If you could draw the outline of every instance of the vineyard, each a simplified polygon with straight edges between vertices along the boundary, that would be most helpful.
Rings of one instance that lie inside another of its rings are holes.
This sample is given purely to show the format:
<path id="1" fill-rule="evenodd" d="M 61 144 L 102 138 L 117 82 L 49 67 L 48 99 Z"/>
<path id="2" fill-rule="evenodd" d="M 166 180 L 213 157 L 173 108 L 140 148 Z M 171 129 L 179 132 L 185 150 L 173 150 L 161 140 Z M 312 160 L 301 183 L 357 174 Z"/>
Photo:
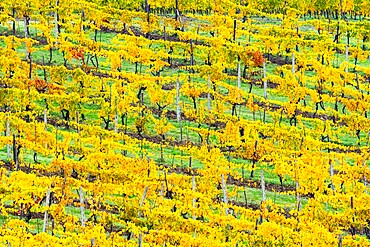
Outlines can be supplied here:
<path id="1" fill-rule="evenodd" d="M 305 1 L 235 0 L 141 0 L 30 0 L 26 1 L 2 0 L 0 7 L 0 245 L 5 246 L 291 246 L 370 246 L 370 57 L 370 0 Z"/>

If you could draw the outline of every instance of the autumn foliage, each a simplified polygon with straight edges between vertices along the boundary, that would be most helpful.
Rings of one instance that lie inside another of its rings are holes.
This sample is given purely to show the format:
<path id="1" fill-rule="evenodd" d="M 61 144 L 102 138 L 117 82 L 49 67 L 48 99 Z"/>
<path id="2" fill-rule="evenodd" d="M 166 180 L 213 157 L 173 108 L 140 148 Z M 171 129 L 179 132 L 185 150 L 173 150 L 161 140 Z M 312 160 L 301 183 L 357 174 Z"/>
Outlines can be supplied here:
<path id="1" fill-rule="evenodd" d="M 368 64 L 370 27 L 368 18 L 370 10 L 368 1 L 231 1 L 97 1 L 73 0 L 46 1 L 33 0 L 29 1 L 1 1 L 0 21 L 0 246 L 321 246 L 370 246 L 369 164 L 370 156 L 370 70 Z"/>

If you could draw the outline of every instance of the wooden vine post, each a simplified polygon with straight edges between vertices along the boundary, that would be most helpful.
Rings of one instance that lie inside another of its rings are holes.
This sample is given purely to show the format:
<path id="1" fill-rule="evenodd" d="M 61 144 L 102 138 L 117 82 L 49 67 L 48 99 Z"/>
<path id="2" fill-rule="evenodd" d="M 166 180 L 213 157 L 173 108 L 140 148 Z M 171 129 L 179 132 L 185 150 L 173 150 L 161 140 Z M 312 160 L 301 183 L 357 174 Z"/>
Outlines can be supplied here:
<path id="1" fill-rule="evenodd" d="M 299 178 L 298 174 L 299 166 L 297 169 L 296 164 L 296 159 L 294 162 L 295 181 L 296 190 L 296 194 L 297 210 L 300 211 L 301 209 L 301 198 L 299 192 Z"/>
<path id="2" fill-rule="evenodd" d="M 182 125 L 181 116 L 180 99 L 180 84 L 179 79 L 177 76 L 176 83 L 176 119 L 180 126 L 180 140 L 182 143 Z"/>
<path id="3" fill-rule="evenodd" d="M 193 41 L 194 40 L 190 39 L 190 66 L 194 66 L 194 56 L 193 45 Z M 193 72 L 193 69 L 192 70 Z"/>
<path id="4" fill-rule="evenodd" d="M 142 239 L 142 233 L 139 234 L 138 242 L 138 246 L 141 247 L 142 247 L 143 240 Z"/>
<path id="5" fill-rule="evenodd" d="M 7 116 L 6 119 L 6 136 L 9 137 L 10 137 L 10 123 L 9 116 Z M 10 144 L 6 144 L 7 154 L 7 158 L 9 161 L 10 157 Z"/>
<path id="6" fill-rule="evenodd" d="M 210 92 L 211 88 L 211 82 L 210 75 L 208 75 L 207 86 L 208 91 L 207 94 L 207 106 L 209 112 L 211 109 L 211 96 Z"/>
<path id="7" fill-rule="evenodd" d="M 266 201 L 266 197 L 265 184 L 264 176 L 264 172 L 265 171 L 261 170 L 261 173 L 260 178 L 261 182 L 262 198 L 262 202 L 265 202 Z"/>
<path id="8" fill-rule="evenodd" d="M 296 194 L 297 208 L 299 212 L 301 209 L 301 200 L 300 195 L 298 191 L 299 187 L 299 181 L 297 180 L 295 181 L 296 187 Z"/>
<path id="9" fill-rule="evenodd" d="M 264 172 L 265 171 L 261 170 L 260 178 L 261 184 L 262 197 L 261 204 L 261 213 L 259 223 L 262 224 L 263 219 L 262 212 L 263 208 L 262 206 L 266 201 L 266 196 L 265 185 Z"/>
<path id="10" fill-rule="evenodd" d="M 148 192 L 149 186 L 146 186 L 143 193 L 142 197 L 139 203 L 139 208 L 141 208 L 142 207 L 144 203 Z M 139 246 L 142 246 L 142 235 L 140 232 L 139 237 Z M 139 209 L 138 214 L 139 219 L 141 217 L 141 213 Z M 130 236 L 131 239 L 133 237 L 133 233 L 131 231 Z M 162 191 L 161 193 L 163 193 Z"/>
<path id="11" fill-rule="evenodd" d="M 16 167 L 17 172 L 19 168 L 19 162 L 18 158 L 19 150 L 20 147 L 17 147 L 16 138 L 16 134 L 13 134 L 13 160 Z"/>
<path id="12" fill-rule="evenodd" d="M 222 184 L 223 196 L 223 201 L 225 205 L 225 212 L 226 216 L 228 215 L 228 211 L 227 204 L 228 204 L 227 193 L 226 182 L 224 176 L 224 174 L 221 175 L 222 180 Z"/>
<path id="13" fill-rule="evenodd" d="M 346 44 L 345 49 L 345 59 L 346 63 L 345 72 L 348 72 L 348 69 L 349 65 L 348 67 L 349 57 L 349 46 L 350 45 Z"/>
<path id="14" fill-rule="evenodd" d="M 238 89 L 241 89 L 241 67 L 240 60 L 237 65 L 237 85 Z"/>
<path id="15" fill-rule="evenodd" d="M 180 20 L 180 14 L 178 4 L 179 6 L 179 1 L 177 0 L 175 0 L 175 20 L 178 21 Z"/>
<path id="16" fill-rule="evenodd" d="M 47 210 L 46 208 L 44 215 L 43 230 L 41 231 L 46 232 L 47 223 L 48 219 L 48 209 Z M 46 207 L 49 208 L 50 204 L 50 189 L 49 187 L 46 194 L 46 198 L 45 205 Z"/>
<path id="17" fill-rule="evenodd" d="M 142 196 L 141 200 L 139 204 L 140 207 L 142 207 L 145 201 L 149 187 L 150 186 L 146 186 L 144 190 L 144 192 Z"/>
<path id="18" fill-rule="evenodd" d="M 43 117 L 43 121 L 45 126 L 45 130 L 47 130 L 47 111 L 48 110 L 44 109 Z"/>
<path id="19" fill-rule="evenodd" d="M 196 191 L 196 183 L 195 176 L 193 173 L 192 178 L 192 189 L 195 194 Z M 193 198 L 192 201 L 193 207 L 195 211 L 196 208 L 196 198 Z M 197 219 L 196 218 L 195 212 L 192 216 L 193 220 Z"/>
<path id="20" fill-rule="evenodd" d="M 58 42 L 59 31 L 58 22 L 58 10 L 59 0 L 55 0 L 55 7 L 54 16 L 55 32 L 55 43 L 57 46 Z"/>
<path id="21" fill-rule="evenodd" d="M 80 208 L 81 218 L 81 223 L 82 227 L 85 227 L 85 218 L 84 203 L 83 190 L 81 186 L 79 189 Z"/>
<path id="22" fill-rule="evenodd" d="M 118 124 L 118 112 L 116 112 L 114 118 L 114 133 L 118 133 L 118 126 L 117 128 Z"/>
<path id="23" fill-rule="evenodd" d="M 266 71 L 266 62 L 264 57 L 263 62 L 263 83 L 264 93 L 264 97 L 265 101 L 267 100 L 268 96 L 267 95 L 267 88 Z M 265 124 L 266 120 L 266 103 L 268 102 L 265 102 L 264 106 L 263 121 Z"/>
<path id="24" fill-rule="evenodd" d="M 264 57 L 263 62 L 263 82 L 264 94 L 264 98 L 266 101 L 268 97 L 267 92 L 267 80 L 265 79 L 266 77 L 266 62 Z"/>

